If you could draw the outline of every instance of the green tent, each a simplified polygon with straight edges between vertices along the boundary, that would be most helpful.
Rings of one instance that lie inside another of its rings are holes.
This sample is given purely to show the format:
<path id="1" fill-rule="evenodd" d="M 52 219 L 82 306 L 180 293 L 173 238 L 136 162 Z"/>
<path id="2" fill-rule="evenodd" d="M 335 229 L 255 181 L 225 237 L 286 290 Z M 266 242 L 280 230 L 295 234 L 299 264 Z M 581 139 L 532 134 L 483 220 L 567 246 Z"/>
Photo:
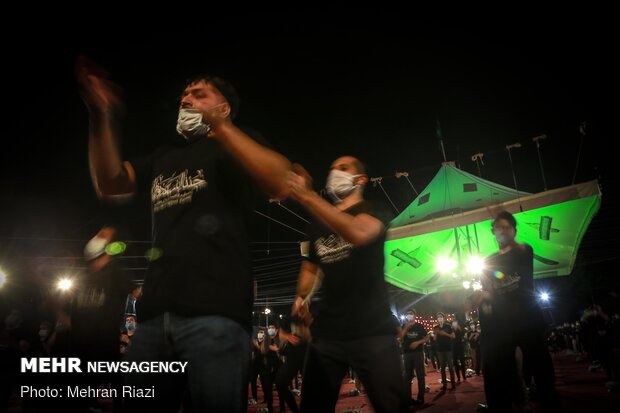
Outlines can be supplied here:
<path id="1" fill-rule="evenodd" d="M 518 224 L 517 240 L 532 245 L 535 255 L 535 278 L 567 275 L 571 273 L 580 243 L 590 223 L 600 206 L 601 196 L 597 180 L 535 194 L 520 192 L 483 179 L 456 168 L 453 163 L 444 163 L 434 179 L 406 209 L 392 221 L 385 245 L 385 275 L 388 282 L 409 291 L 426 294 L 463 287 L 463 281 L 474 282 L 479 276 L 469 271 L 467 264 L 471 257 L 486 257 L 497 251 L 498 247 L 491 232 L 492 210 L 503 209 L 515 214 Z M 456 263 L 456 268 L 446 273 L 438 271 L 437 264 L 438 260 L 448 258 Z"/>

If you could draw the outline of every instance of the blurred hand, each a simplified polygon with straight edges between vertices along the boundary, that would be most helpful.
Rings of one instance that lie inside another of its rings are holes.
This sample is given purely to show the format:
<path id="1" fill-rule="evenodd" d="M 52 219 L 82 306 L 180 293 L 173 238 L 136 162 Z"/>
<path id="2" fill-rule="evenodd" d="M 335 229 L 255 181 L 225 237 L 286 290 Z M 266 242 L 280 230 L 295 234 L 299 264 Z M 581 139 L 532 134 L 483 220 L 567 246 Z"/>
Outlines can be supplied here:
<path id="1" fill-rule="evenodd" d="M 292 334 L 289 334 L 287 338 L 288 342 L 293 345 L 296 346 L 300 344 L 301 343 L 301 339 L 298 337 Z"/>
<path id="2" fill-rule="evenodd" d="M 287 184 L 290 190 L 290 196 L 297 201 L 301 202 L 305 198 L 313 194 L 312 185 L 312 178 L 305 168 L 299 164 L 295 163 L 291 166 L 293 171 L 288 173 L 286 178 Z"/>
<path id="3" fill-rule="evenodd" d="M 80 88 L 80 94 L 88 109 L 92 113 L 108 114 L 121 111 L 123 107 L 122 101 L 120 97 L 122 90 L 119 86 L 108 80 L 109 74 L 100 66 L 93 61 L 84 56 L 79 56 L 76 61 L 75 68 L 76 78 Z"/>

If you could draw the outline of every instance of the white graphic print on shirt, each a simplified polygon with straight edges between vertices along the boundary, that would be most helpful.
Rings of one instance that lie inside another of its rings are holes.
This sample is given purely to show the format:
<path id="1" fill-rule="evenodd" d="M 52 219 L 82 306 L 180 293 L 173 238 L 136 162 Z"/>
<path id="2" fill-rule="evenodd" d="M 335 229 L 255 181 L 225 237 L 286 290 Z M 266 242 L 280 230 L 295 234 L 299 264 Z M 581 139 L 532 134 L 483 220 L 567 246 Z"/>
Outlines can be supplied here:
<path id="1" fill-rule="evenodd" d="M 420 334 L 416 331 L 409 330 L 407 333 L 407 337 L 410 339 L 417 340 L 419 335 Z"/>
<path id="2" fill-rule="evenodd" d="M 332 234 L 326 237 L 319 237 L 314 243 L 317 257 L 319 258 L 321 263 L 325 264 L 329 264 L 341 261 L 349 257 L 353 248 L 353 244 L 347 241 L 335 234 Z"/>
<path id="3" fill-rule="evenodd" d="M 172 206 L 191 203 L 194 192 L 196 192 L 207 187 L 207 182 L 204 178 L 204 171 L 199 168 L 194 176 L 190 176 L 188 170 L 186 170 L 177 175 L 176 171 L 170 178 L 165 178 L 161 175 L 157 176 L 153 181 L 151 191 L 151 199 L 153 207 L 153 211 L 157 212 Z"/>

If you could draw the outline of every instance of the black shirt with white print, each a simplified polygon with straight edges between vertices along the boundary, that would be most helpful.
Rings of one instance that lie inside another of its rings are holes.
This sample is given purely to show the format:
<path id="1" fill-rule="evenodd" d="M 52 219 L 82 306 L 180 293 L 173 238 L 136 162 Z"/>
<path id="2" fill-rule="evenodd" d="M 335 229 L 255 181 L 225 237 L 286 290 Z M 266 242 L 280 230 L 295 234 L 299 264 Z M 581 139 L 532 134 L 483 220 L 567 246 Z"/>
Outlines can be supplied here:
<path id="1" fill-rule="evenodd" d="M 403 350 L 405 353 L 422 352 L 424 347 L 423 343 L 419 344 L 415 349 L 411 349 L 410 346 L 412 343 L 421 340 L 428 335 L 423 325 L 419 323 L 415 323 L 410 327 L 405 326 L 404 329 L 407 329 L 404 335 L 403 342 Z"/>
<path id="2" fill-rule="evenodd" d="M 151 261 L 146 275 L 142 298 L 138 303 L 138 313 L 142 320 L 156 316 L 166 311 L 186 316 L 221 315 L 233 319 L 250 329 L 253 300 L 253 285 L 251 269 L 250 241 L 248 231 L 249 220 L 253 210 L 256 191 L 253 183 L 238 163 L 217 140 L 203 138 L 162 148 L 145 158 L 131 162 L 136 172 L 138 188 L 151 193 L 153 247 L 158 258 Z"/>
<path id="3" fill-rule="evenodd" d="M 317 220 L 308 229 L 310 240 L 310 250 L 309 261 L 319 265 L 324 274 L 321 290 L 321 300 L 316 303 L 315 321 L 312 326 L 312 336 L 339 340 L 346 340 L 377 335 L 396 334 L 388 299 L 387 288 L 384 276 L 384 252 L 385 230 L 374 240 L 367 245 L 355 246 Z M 364 213 L 379 219 L 387 227 L 391 216 L 384 208 L 380 208 L 367 201 L 363 201 L 342 212 L 355 216 Z"/>

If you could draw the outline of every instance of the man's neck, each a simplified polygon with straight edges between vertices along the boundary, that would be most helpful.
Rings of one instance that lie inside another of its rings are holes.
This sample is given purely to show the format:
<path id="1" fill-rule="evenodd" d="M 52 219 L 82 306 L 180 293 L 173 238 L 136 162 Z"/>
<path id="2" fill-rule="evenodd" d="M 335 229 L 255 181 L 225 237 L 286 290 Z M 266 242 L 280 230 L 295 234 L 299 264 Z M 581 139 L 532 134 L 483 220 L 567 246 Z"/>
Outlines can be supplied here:
<path id="1" fill-rule="evenodd" d="M 336 207 L 340 210 L 345 210 L 349 208 L 358 203 L 362 202 L 363 200 L 362 194 L 357 190 L 354 190 L 352 193 L 345 198 L 340 203 L 336 204 Z"/>
<path id="2" fill-rule="evenodd" d="M 512 240 L 514 241 L 511 242 L 507 245 L 503 247 L 500 247 L 500 254 L 505 254 L 511 251 L 516 245 L 516 241 Z"/>

